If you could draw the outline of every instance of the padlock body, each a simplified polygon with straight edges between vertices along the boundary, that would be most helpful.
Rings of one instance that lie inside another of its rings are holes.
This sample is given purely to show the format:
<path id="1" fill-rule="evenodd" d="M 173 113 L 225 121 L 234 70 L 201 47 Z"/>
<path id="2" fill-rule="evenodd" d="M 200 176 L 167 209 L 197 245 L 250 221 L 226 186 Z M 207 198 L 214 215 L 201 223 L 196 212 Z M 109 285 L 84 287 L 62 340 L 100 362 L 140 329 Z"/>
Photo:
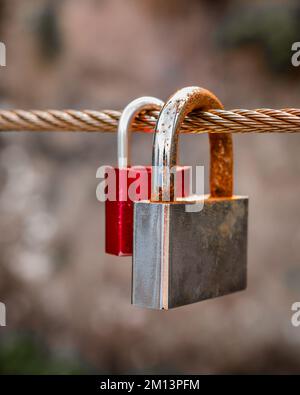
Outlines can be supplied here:
<path id="1" fill-rule="evenodd" d="M 121 256 L 131 256 L 133 251 L 133 202 L 142 200 L 149 199 L 151 195 L 151 177 L 152 173 L 151 166 L 134 166 L 122 169 L 114 168 L 109 168 L 108 172 L 115 171 L 115 187 L 116 193 L 113 197 L 113 199 L 109 198 L 105 201 L 105 249 L 106 253 Z M 176 178 L 176 185 L 178 196 L 188 196 L 190 193 L 190 176 L 191 168 L 187 166 L 178 166 L 177 171 L 179 177 Z M 138 181 L 141 187 L 135 188 L 133 184 Z"/>
<path id="2" fill-rule="evenodd" d="M 247 268 L 247 234 L 248 198 L 239 196 L 226 199 L 199 198 L 191 204 L 199 204 L 199 210 L 203 206 L 201 211 L 197 211 L 187 212 L 186 203 L 181 202 L 167 203 L 139 202 L 134 204 L 134 239 L 132 301 L 134 305 L 156 309 L 168 309 L 235 292 L 246 288 Z"/>

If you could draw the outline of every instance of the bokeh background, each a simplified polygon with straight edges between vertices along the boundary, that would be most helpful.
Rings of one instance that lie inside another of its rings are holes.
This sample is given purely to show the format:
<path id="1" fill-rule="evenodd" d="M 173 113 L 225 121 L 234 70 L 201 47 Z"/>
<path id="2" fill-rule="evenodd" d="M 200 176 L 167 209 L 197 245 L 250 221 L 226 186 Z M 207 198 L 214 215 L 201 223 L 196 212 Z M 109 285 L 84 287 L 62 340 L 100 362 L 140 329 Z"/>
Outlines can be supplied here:
<path id="1" fill-rule="evenodd" d="M 300 135 L 235 135 L 235 192 L 250 196 L 248 289 L 244 292 L 166 312 L 141 310 L 130 305 L 131 260 L 104 255 L 104 205 L 96 200 L 96 169 L 101 165 L 117 163 L 116 134 L 78 133 L 2 133 L 0 139 L 0 300 L 7 305 L 7 327 L 0 329 L 0 373 L 300 373 L 300 329 L 291 325 L 291 304 L 300 300 Z M 300 2 L 287 1 L 127 0 L 0 0 L 0 38 L 7 46 L 7 67 L 0 69 L 0 104 L 2 108 L 53 109 L 120 109 L 137 96 L 154 95 L 164 99 L 181 86 L 198 85 L 212 90 L 222 101 L 227 109 L 268 107 L 273 108 L 300 107 L 300 69 L 291 66 L 291 43 L 300 40 Z M 208 164 L 208 137 L 188 135 L 180 138 L 182 164 Z M 133 161 L 138 164 L 150 163 L 152 137 L 139 134 L 132 139 Z"/>

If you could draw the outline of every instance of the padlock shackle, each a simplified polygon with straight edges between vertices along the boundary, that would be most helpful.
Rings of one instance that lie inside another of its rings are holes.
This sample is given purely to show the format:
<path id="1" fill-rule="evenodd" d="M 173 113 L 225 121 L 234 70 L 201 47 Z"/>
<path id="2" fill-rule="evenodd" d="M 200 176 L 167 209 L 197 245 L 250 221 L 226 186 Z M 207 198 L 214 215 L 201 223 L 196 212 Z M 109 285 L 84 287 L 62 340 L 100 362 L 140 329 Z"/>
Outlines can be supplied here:
<path id="1" fill-rule="evenodd" d="M 153 171 L 151 201 L 174 201 L 175 196 L 174 179 L 174 173 L 170 170 L 178 164 L 178 139 L 180 129 L 185 117 L 193 110 L 198 110 L 207 111 L 211 109 L 223 109 L 223 105 L 210 91 L 197 87 L 187 87 L 178 91 L 169 98 L 162 109 L 158 118 L 153 143 L 152 161 Z M 209 133 L 210 149 L 210 193 L 211 197 L 231 197 L 233 192 L 233 147 L 231 134 L 215 133 Z"/>
<path id="2" fill-rule="evenodd" d="M 134 100 L 127 105 L 124 109 L 121 115 L 118 126 L 118 168 L 126 168 L 130 165 L 130 161 L 129 138 L 130 130 L 132 123 L 137 115 L 142 111 L 147 110 L 158 110 L 160 111 L 164 103 L 160 100 L 154 97 L 141 97 Z"/>

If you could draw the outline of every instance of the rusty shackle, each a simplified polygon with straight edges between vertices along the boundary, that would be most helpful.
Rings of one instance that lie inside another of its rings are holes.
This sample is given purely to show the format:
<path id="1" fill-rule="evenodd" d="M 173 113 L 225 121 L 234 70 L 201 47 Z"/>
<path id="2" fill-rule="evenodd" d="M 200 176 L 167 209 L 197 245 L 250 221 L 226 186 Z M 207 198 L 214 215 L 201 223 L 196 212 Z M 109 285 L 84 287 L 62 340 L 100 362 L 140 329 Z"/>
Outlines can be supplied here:
<path id="1" fill-rule="evenodd" d="M 223 109 L 221 102 L 209 91 L 205 89 L 197 87 L 186 87 L 178 91 L 167 100 L 160 113 L 157 121 L 153 143 L 152 163 L 153 169 L 152 190 L 151 201 L 163 201 L 174 200 L 174 173 L 170 170 L 178 164 L 178 142 L 179 132 L 184 119 L 191 111 L 196 110 L 207 111 L 213 109 Z M 233 146 L 231 134 L 218 133 L 218 134 L 209 133 L 210 149 L 210 196 L 216 198 L 227 197 L 231 197 L 233 192 Z"/>

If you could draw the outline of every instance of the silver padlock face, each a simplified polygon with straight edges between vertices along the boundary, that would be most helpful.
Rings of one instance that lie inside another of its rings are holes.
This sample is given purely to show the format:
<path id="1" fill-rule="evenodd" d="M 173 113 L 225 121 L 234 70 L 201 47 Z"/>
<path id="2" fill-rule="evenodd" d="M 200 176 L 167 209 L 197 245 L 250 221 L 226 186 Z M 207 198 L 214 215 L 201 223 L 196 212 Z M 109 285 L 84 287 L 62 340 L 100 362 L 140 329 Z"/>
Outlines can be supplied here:
<path id="1" fill-rule="evenodd" d="M 169 309 L 224 295 L 245 289 L 247 274 L 247 233 L 248 197 L 235 196 L 227 199 L 205 199 L 203 209 L 197 212 L 187 212 L 185 203 L 174 202 L 170 203 L 136 202 L 134 208 L 134 237 L 132 299 L 132 303 L 137 306 L 157 309 Z"/>

